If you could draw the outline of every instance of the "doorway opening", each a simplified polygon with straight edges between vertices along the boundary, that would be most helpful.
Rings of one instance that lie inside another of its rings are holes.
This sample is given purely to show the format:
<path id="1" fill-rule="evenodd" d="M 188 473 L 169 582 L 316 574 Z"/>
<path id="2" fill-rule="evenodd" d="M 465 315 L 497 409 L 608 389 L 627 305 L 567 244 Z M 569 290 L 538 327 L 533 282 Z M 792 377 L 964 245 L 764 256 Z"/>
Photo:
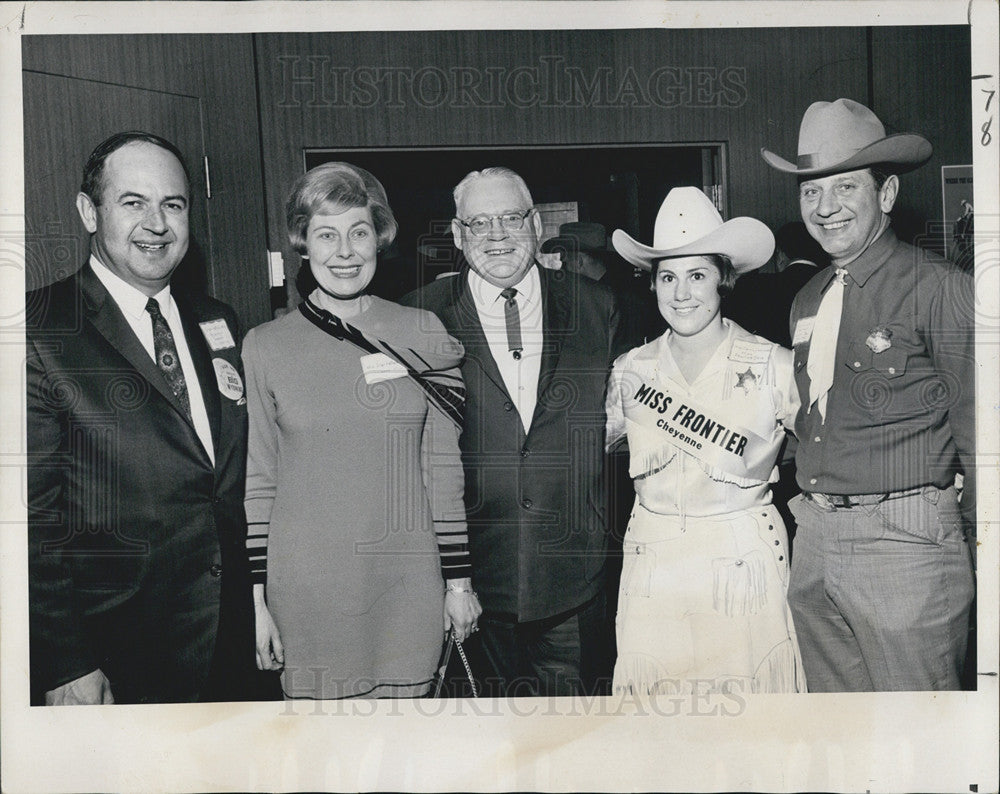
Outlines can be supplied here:
<path id="1" fill-rule="evenodd" d="M 344 161 L 371 171 L 383 184 L 400 228 L 394 245 L 381 255 L 381 264 L 371 287 L 374 293 L 392 300 L 456 267 L 458 260 L 449 225 L 454 214 L 453 187 L 470 171 L 492 166 L 505 166 L 519 173 L 526 181 L 536 205 L 569 205 L 577 220 L 604 224 L 608 234 L 619 227 L 637 239 L 651 242 L 656 213 L 667 192 L 675 186 L 693 185 L 705 190 L 725 217 L 727 208 L 727 194 L 724 174 L 725 144 L 721 142 L 659 143 L 571 146 L 339 149 L 305 149 L 303 163 L 305 171 L 326 162 Z M 545 235 L 556 234 L 555 227 Z"/>

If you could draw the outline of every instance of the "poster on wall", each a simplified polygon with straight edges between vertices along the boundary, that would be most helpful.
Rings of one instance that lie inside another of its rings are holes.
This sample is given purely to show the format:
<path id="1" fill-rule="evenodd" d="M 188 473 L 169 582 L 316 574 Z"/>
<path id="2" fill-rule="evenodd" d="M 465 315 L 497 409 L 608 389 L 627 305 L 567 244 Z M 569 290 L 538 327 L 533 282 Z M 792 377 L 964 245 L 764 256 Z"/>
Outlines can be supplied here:
<path id="1" fill-rule="evenodd" d="M 973 250 L 974 215 L 973 196 L 973 165 L 947 165 L 942 167 L 942 196 L 945 250 L 946 258 L 964 267 L 971 267 L 974 255 Z"/>

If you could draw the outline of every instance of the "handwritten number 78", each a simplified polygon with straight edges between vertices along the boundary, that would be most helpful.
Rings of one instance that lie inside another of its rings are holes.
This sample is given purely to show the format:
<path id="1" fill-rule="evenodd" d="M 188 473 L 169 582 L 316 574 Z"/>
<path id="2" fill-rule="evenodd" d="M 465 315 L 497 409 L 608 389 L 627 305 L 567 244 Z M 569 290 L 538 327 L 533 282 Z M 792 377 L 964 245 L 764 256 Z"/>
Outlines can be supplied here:
<path id="1" fill-rule="evenodd" d="M 981 126 L 981 146 L 989 146 L 992 141 L 992 135 L 990 131 L 993 118 L 991 114 Z M 984 111 L 988 113 L 990 108 L 991 103 L 996 91 L 987 89 L 980 90 L 987 95 Z"/>

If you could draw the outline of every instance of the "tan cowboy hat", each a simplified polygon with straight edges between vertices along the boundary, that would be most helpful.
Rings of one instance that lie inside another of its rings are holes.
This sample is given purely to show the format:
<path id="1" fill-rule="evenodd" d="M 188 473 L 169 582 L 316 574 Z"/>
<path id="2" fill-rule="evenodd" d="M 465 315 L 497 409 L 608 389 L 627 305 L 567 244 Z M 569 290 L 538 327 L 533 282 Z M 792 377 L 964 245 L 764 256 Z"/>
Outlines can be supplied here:
<path id="1" fill-rule="evenodd" d="M 765 224 L 753 218 L 739 217 L 724 222 L 710 199 L 697 187 L 678 187 L 670 190 L 659 209 L 654 226 L 653 245 L 647 246 L 637 242 L 620 228 L 612 234 L 613 245 L 620 255 L 634 265 L 648 271 L 661 259 L 713 254 L 725 255 L 730 259 L 737 274 L 745 273 L 760 267 L 768 261 L 774 250 L 775 242 L 773 234 Z"/>
<path id="2" fill-rule="evenodd" d="M 931 143 L 921 136 L 909 132 L 886 136 L 884 126 L 868 107 L 849 99 L 841 98 L 831 102 L 814 102 L 806 111 L 800 125 L 797 162 L 794 164 L 763 148 L 761 154 L 768 164 L 781 171 L 806 176 L 837 173 L 856 170 L 872 165 L 887 164 L 894 166 L 893 173 L 901 173 L 915 169 L 930 159 L 933 151 Z"/>

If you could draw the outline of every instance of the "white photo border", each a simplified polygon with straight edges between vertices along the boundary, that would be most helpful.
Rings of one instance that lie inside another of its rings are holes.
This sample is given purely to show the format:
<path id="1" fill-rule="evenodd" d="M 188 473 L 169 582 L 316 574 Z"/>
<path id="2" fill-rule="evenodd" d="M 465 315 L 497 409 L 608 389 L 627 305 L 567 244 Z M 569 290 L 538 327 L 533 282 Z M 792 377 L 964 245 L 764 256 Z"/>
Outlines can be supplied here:
<path id="1" fill-rule="evenodd" d="M 465 790 L 886 791 L 998 791 L 998 726 L 998 545 L 1000 430 L 996 409 L 1000 402 L 1000 210 L 997 187 L 1000 96 L 987 105 L 985 89 L 999 91 L 996 3 L 992 0 L 887 2 L 840 0 L 812 2 L 454 2 L 0 3 L 0 102 L 6 113 L 0 129 L 0 235 L 14 250 L 24 230 L 20 38 L 21 34 L 182 33 L 341 30 L 397 30 L 536 28 L 598 28 L 789 27 L 972 24 L 972 58 L 973 104 L 976 239 L 979 465 L 984 473 L 979 482 L 979 686 L 976 692 L 756 696 L 741 702 L 664 702 L 568 699 L 493 702 L 381 701 L 307 704 L 209 704 L 31 709 L 28 705 L 27 587 L 24 482 L 23 352 L 9 339 L 0 340 L 0 378 L 4 397 L 0 414 L 0 497 L 4 506 L 0 539 L 0 728 L 3 789 L 13 792 L 130 791 Z M 0 319 L 9 324 L 23 309 L 24 269 L 10 256 L 0 259 Z"/>

